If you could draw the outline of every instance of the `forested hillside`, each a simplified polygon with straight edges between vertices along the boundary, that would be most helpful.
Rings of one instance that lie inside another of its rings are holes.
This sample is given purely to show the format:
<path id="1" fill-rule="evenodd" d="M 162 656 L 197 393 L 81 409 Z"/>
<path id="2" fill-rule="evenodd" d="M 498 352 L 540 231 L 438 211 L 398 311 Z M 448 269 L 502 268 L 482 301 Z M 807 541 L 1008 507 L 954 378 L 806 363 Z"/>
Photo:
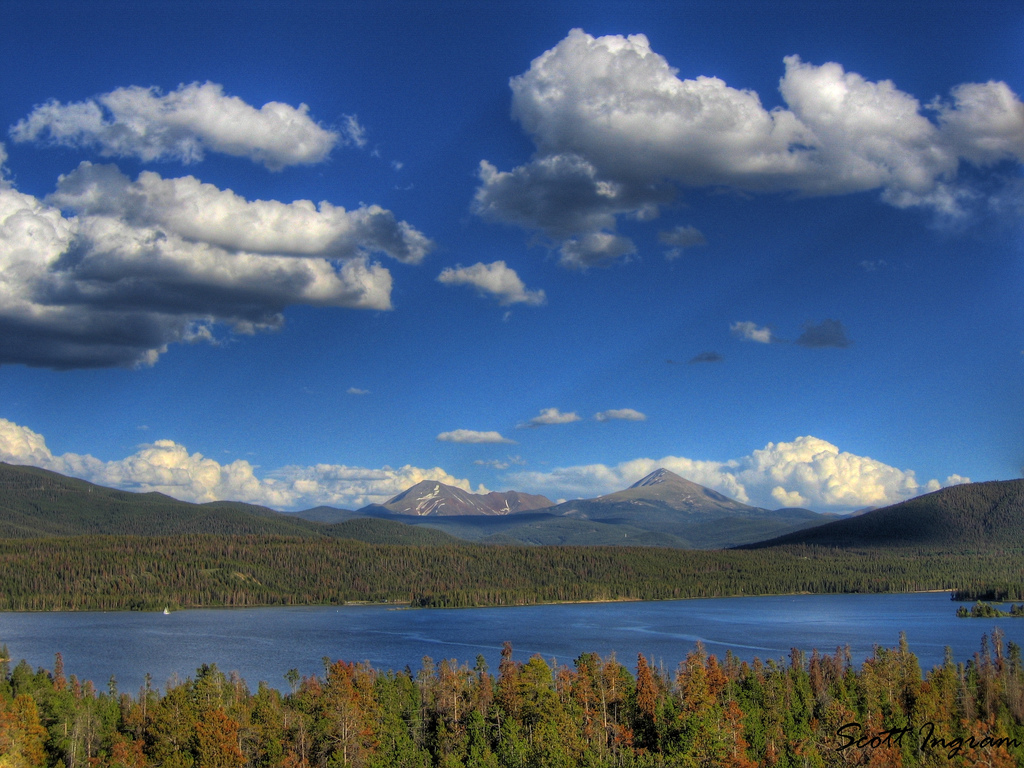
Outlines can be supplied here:
<path id="1" fill-rule="evenodd" d="M 158 493 L 134 493 L 107 488 L 38 468 L 0 463 L 0 538 L 14 538 L 92 534 L 129 535 L 165 535 L 206 533 L 230 535 L 262 534 L 266 535 L 323 536 L 323 525 L 278 513 L 265 507 L 234 502 L 215 502 L 207 504 L 193 504 L 179 501 Z"/>
<path id="2" fill-rule="evenodd" d="M 0 610 L 106 610 L 228 606 L 335 604 L 349 601 L 406 602 L 421 606 L 452 607 L 594 600 L 691 598 L 790 593 L 902 592 L 935 589 L 976 589 L 987 583 L 1024 583 L 1024 559 L 1019 552 L 964 554 L 921 552 L 850 552 L 813 548 L 713 552 L 656 548 L 487 546 L 465 544 L 424 546 L 367 544 L 349 539 L 192 535 L 169 537 L 79 537 L 0 541 Z"/>
<path id="3" fill-rule="evenodd" d="M 924 547 L 954 551 L 985 551 L 1024 547 L 1024 479 L 964 484 L 950 487 L 854 517 L 746 546 L 752 548 L 799 544 L 847 548 L 887 548 Z"/>
<path id="4" fill-rule="evenodd" d="M 147 687 L 135 694 L 119 693 L 113 679 L 101 689 L 66 674 L 58 654 L 53 672 L 0 663 L 0 764 L 23 768 L 97 766 L 124 768 L 289 768 L 301 766 L 350 766 L 354 768 L 455 768 L 727 766 L 731 768 L 833 766 L 1014 768 L 1024 761 L 1024 679 L 1020 647 L 1005 642 L 997 629 L 973 658 L 962 664 L 951 659 L 924 674 L 904 638 L 895 649 L 880 648 L 857 670 L 844 650 L 808 656 L 794 649 L 789 659 L 746 662 L 706 655 L 699 645 L 673 669 L 639 655 L 635 673 L 615 659 L 584 653 L 570 665 L 550 663 L 539 655 L 520 663 L 507 643 L 495 675 L 480 656 L 475 666 L 425 658 L 419 671 L 384 672 L 362 664 L 326 659 L 323 674 L 306 678 L 289 671 L 287 693 L 260 684 L 254 694 L 245 681 L 204 664 L 193 679 L 170 683 L 165 693 Z"/>
<path id="5" fill-rule="evenodd" d="M 460 543 L 460 539 L 440 530 L 426 527 L 413 527 L 400 522 L 373 518 L 359 517 L 328 526 L 324 531 L 334 537 L 360 541 L 372 544 L 393 545 L 436 545 Z"/>

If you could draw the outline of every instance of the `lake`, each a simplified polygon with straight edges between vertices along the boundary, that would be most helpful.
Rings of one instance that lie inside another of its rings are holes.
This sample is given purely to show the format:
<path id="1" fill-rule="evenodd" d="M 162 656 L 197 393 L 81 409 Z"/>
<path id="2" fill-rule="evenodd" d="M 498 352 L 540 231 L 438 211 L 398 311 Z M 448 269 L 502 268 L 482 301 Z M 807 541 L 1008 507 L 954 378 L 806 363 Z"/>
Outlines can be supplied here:
<path id="1" fill-rule="evenodd" d="M 109 612 L 0 613 L 0 643 L 6 643 L 14 663 L 23 658 L 35 667 L 52 668 L 56 651 L 63 654 L 66 673 L 90 680 L 103 690 L 112 674 L 121 690 L 136 693 L 149 672 L 154 686 L 162 688 L 172 676 L 191 677 L 202 663 L 214 663 L 225 672 L 237 671 L 253 690 L 260 679 L 277 688 L 287 688 L 283 675 L 293 667 L 305 675 L 323 672 L 322 658 L 367 661 L 379 670 L 419 669 L 423 656 L 473 663 L 479 653 L 496 672 L 503 642 L 512 641 L 516 658 L 524 661 L 537 652 L 550 662 L 569 664 L 582 653 L 615 654 L 620 661 L 634 669 L 638 652 L 671 671 L 701 640 L 709 652 L 722 657 L 728 648 L 741 659 L 783 659 L 793 647 L 830 653 L 848 644 L 857 665 L 870 655 L 875 645 L 894 647 L 902 630 L 925 671 L 942 662 L 946 645 L 952 648 L 956 661 L 965 661 L 980 649 L 981 636 L 999 625 L 1008 640 L 1024 646 L 1024 619 L 958 619 L 948 592 L 886 595 L 809 595 L 529 606 L 525 607 L 409 610 L 390 606 L 296 607 L 190 610 L 170 613 Z"/>

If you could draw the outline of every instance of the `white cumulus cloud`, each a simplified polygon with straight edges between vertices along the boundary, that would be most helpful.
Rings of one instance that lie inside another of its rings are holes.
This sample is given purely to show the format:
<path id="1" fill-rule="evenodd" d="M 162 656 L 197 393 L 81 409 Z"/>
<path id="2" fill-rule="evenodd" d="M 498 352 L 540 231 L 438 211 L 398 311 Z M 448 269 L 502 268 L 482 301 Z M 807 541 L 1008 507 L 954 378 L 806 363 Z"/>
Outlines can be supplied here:
<path id="1" fill-rule="evenodd" d="M 29 115 L 11 128 L 11 137 L 18 142 L 45 142 L 63 146 L 96 148 L 104 156 L 138 158 L 146 162 L 171 159 L 186 163 L 201 161 L 207 151 L 248 158 L 276 171 L 288 165 L 321 163 L 340 139 L 339 133 L 324 128 L 310 117 L 307 105 L 292 106 L 272 101 L 257 109 L 237 97 L 225 95 L 222 85 L 209 82 L 183 85 L 165 95 L 156 87 L 127 86 L 83 101 L 63 104 L 53 100 L 36 107 Z M 347 140 L 362 146 L 362 129 L 352 116 L 345 125 Z"/>
<path id="2" fill-rule="evenodd" d="M 479 431 L 463 429 L 459 429 L 440 433 L 436 439 L 440 441 L 462 443 L 514 443 L 515 441 L 505 438 L 498 431 Z"/>
<path id="3" fill-rule="evenodd" d="M 786 57 L 779 90 L 787 106 L 766 110 L 756 92 L 734 88 L 712 75 L 683 80 L 643 35 L 594 37 L 576 28 L 511 81 L 513 116 L 535 143 L 537 153 L 529 162 L 506 172 L 483 160 L 473 206 L 477 215 L 539 231 L 563 245 L 596 234 L 613 237 L 618 216 L 650 220 L 678 189 L 724 189 L 747 193 L 795 193 L 803 195 L 839 195 L 876 190 L 889 205 L 923 206 L 954 217 L 980 195 L 973 191 L 964 164 L 989 172 L 988 182 L 1009 186 L 1024 157 L 1024 103 L 1004 82 L 959 84 L 951 88 L 950 97 L 925 104 L 887 80 L 873 82 L 833 61 L 814 65 L 794 56 Z M 696 234 L 679 231 L 671 237 L 696 238 Z"/>
<path id="4" fill-rule="evenodd" d="M 564 424 L 579 421 L 580 417 L 574 412 L 564 413 L 560 412 L 558 408 L 547 408 L 541 410 L 540 414 L 526 422 L 517 425 L 517 428 L 539 427 L 540 426 Z"/>
<path id="5" fill-rule="evenodd" d="M 929 480 L 925 487 L 928 492 L 938 491 L 942 488 L 971 482 L 970 478 L 958 475 L 959 474 L 954 474 L 947 477 L 945 482 L 941 483 L 936 479 Z"/>
<path id="6" fill-rule="evenodd" d="M 772 489 L 771 496 L 777 503 L 783 507 L 800 507 L 808 502 L 798 491 L 787 491 L 781 486 L 777 486 Z"/>
<path id="7" fill-rule="evenodd" d="M 778 340 L 772 333 L 771 329 L 767 327 L 760 327 L 751 321 L 739 321 L 731 324 L 730 329 L 734 335 L 740 338 L 761 343 L 771 343 Z"/>
<path id="8" fill-rule="evenodd" d="M 222 464 L 199 453 L 189 453 L 185 447 L 170 440 L 158 440 L 140 447 L 130 456 L 115 461 L 102 461 L 92 456 L 69 453 L 55 456 L 47 447 L 43 436 L 28 428 L 0 418 L 0 461 L 35 466 L 103 485 L 136 492 L 156 491 L 184 501 L 200 503 L 221 500 L 240 501 L 283 509 L 298 509 L 321 505 L 357 508 L 373 503 L 381 503 L 423 480 L 434 480 L 472 492 L 486 493 L 487 489 L 480 484 L 475 491 L 467 480 L 454 477 L 440 468 L 419 468 L 408 465 L 398 468 L 367 468 L 322 464 L 307 467 L 289 466 L 270 472 L 263 478 L 257 477 L 254 467 L 244 459 Z"/>
<path id="9" fill-rule="evenodd" d="M 468 285 L 474 287 L 482 294 L 488 294 L 497 298 L 501 307 L 519 303 L 536 306 L 544 304 L 546 300 L 545 292 L 541 290 L 527 290 L 525 285 L 514 270 L 508 267 L 504 261 L 499 260 L 489 264 L 477 263 L 468 267 L 457 266 L 445 268 L 436 279 L 444 285 Z"/>
<path id="10" fill-rule="evenodd" d="M 563 241 L 560 251 L 560 263 L 565 267 L 584 270 L 590 267 L 604 267 L 621 260 L 625 260 L 637 251 L 631 239 L 607 232 L 591 232 Z"/>
<path id="11" fill-rule="evenodd" d="M 96 165 L 84 161 L 74 172 L 60 177 L 56 191 L 47 198 L 47 202 L 80 215 L 113 217 L 133 226 L 165 229 L 189 241 L 204 242 L 225 249 L 277 255 L 310 256 L 335 259 L 349 258 L 365 253 L 381 253 L 406 263 L 419 264 L 432 247 L 431 241 L 405 222 L 397 221 L 391 212 L 373 205 L 347 211 L 328 202 L 259 200 L 252 201 L 191 176 L 169 179 L 152 172 L 142 172 L 134 183 L 114 165 Z"/>
<path id="12" fill-rule="evenodd" d="M 408 263 L 418 263 L 433 244 L 419 232 L 377 205 L 346 211 L 326 203 L 251 201 L 193 178 L 167 179 L 146 171 L 133 183 L 115 167 L 84 164 L 60 180 L 56 192 L 44 201 L 18 191 L 0 175 L 0 362 L 60 368 L 126 366 L 154 363 L 171 342 L 214 341 L 213 327 L 221 326 L 242 334 L 281 326 L 284 308 L 297 304 L 382 310 L 391 309 L 392 274 L 370 256 L 382 253 Z"/>

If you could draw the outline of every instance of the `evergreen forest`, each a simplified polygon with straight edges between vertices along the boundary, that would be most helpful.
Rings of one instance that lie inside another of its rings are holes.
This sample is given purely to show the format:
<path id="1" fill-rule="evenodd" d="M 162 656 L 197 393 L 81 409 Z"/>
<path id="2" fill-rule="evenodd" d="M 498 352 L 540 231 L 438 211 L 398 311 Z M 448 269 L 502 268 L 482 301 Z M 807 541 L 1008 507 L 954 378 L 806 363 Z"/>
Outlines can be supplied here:
<path id="1" fill-rule="evenodd" d="M 738 551 L 675 550 L 658 548 L 493 546 L 468 544 L 376 544 L 347 539 L 256 535 L 236 536 L 194 534 L 171 536 L 85 536 L 0 540 L 0 610 L 154 610 L 202 607 L 338 604 L 349 602 L 406 603 L 419 607 L 501 606 L 550 602 L 670 599 L 801 593 L 871 593 L 952 590 L 971 595 L 986 593 L 996 585 L 1024 583 L 1024 559 L 1016 549 L 946 552 L 927 549 L 857 550 L 804 546 Z"/>
<path id="2" fill-rule="evenodd" d="M 302 678 L 293 670 L 284 675 L 285 693 L 261 682 L 254 693 L 244 680 L 204 664 L 192 679 L 170 681 L 163 694 L 148 683 L 137 693 L 120 692 L 112 678 L 103 691 L 66 673 L 58 653 L 53 671 L 0 661 L 0 764 L 8 768 L 330 768 L 528 768 L 718 766 L 732 768 L 834 766 L 977 766 L 1012 768 L 1024 762 L 1024 673 L 1020 649 L 995 630 L 969 661 L 956 663 L 948 652 L 945 663 L 924 674 L 903 636 L 897 649 L 878 648 L 857 670 L 844 648 L 828 654 L 792 652 L 789 659 L 743 662 L 728 654 L 721 660 L 697 647 L 674 669 L 662 668 L 640 654 L 634 672 L 614 658 L 583 654 L 567 667 L 535 656 L 525 663 L 516 661 L 507 643 L 495 675 L 480 656 L 474 666 L 425 657 L 419 670 L 387 671 L 325 657 L 323 674 Z"/>

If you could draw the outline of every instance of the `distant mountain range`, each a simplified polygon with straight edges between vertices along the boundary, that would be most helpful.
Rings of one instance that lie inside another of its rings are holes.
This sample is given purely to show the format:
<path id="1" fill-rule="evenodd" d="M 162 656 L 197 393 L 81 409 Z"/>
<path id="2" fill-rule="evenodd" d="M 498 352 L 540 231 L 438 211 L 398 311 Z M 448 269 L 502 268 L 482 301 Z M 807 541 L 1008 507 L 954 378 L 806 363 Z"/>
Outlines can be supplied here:
<path id="1" fill-rule="evenodd" d="M 835 515 L 824 515 L 803 509 L 769 510 L 745 505 L 661 468 L 624 490 L 593 499 L 570 501 L 555 505 L 547 497 L 516 492 L 474 494 L 434 481 L 421 482 L 386 502 L 352 511 L 319 507 L 294 514 L 322 522 L 337 522 L 358 517 L 373 517 L 400 521 L 409 525 L 431 527 L 466 540 L 498 544 L 563 545 L 617 545 L 715 549 L 757 541 L 837 519 Z"/>
<path id="2" fill-rule="evenodd" d="M 771 510 L 745 505 L 661 468 L 626 489 L 593 499 L 552 504 L 546 497 L 515 492 L 474 494 L 434 481 L 421 482 L 384 503 L 352 511 L 323 506 L 287 515 L 261 506 L 236 502 L 186 503 L 158 493 L 134 493 L 111 489 L 41 469 L 0 463 L 0 538 L 16 538 L 87 535 L 169 535 L 206 534 L 352 538 L 375 543 L 442 544 L 464 540 L 495 544 L 624 545 L 705 549 L 754 548 L 807 545 L 843 548 L 922 548 L 962 552 L 1024 547 L 1024 480 L 988 482 L 955 486 L 887 507 L 844 518 L 793 508 Z"/>

